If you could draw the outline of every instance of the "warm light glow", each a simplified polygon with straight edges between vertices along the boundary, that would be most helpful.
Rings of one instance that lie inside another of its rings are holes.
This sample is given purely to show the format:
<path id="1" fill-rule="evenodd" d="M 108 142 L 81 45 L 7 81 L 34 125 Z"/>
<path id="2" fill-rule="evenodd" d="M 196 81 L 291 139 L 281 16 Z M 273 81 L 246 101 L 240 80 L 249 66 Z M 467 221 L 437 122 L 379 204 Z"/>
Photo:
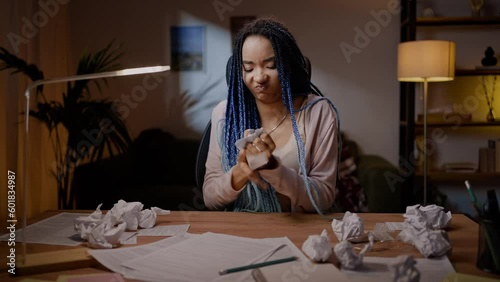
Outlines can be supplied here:
<path id="1" fill-rule="evenodd" d="M 398 80 L 406 82 L 422 82 L 426 79 L 428 82 L 449 81 L 453 80 L 455 75 L 455 43 L 450 41 L 432 40 L 422 40 L 420 41 L 411 41 L 400 43 L 398 47 Z"/>
<path id="2" fill-rule="evenodd" d="M 122 76 L 139 74 L 143 74 L 159 72 L 170 70 L 170 66 L 155 66 L 151 67 L 143 67 L 126 69 L 117 71 L 116 75 L 118 76 Z"/>

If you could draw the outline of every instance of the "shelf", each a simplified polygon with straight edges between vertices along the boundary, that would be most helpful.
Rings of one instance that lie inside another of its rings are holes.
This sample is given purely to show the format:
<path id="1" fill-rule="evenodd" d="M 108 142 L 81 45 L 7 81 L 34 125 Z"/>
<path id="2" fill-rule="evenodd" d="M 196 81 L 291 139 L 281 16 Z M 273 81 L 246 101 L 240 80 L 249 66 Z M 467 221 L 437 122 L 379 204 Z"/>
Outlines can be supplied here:
<path id="1" fill-rule="evenodd" d="M 417 18 L 416 23 L 417 26 L 455 26 L 478 25 L 482 26 L 489 25 L 500 25 L 500 17 L 435 17 L 431 18 Z"/>
<path id="2" fill-rule="evenodd" d="M 432 181 L 463 181 L 467 180 L 472 181 L 500 181 L 500 173 L 449 173 L 441 171 L 429 171 L 427 177 Z M 423 176 L 422 172 L 419 171 L 415 173 L 418 176 Z"/>
<path id="3" fill-rule="evenodd" d="M 477 76 L 496 75 L 500 75 L 500 69 L 456 69 L 455 74 L 457 76 Z"/>
<path id="4" fill-rule="evenodd" d="M 429 122 L 427 123 L 427 127 L 481 127 L 496 126 L 500 126 L 500 121 L 490 122 L 484 121 L 474 121 L 472 122 L 465 122 L 458 124 L 454 122 L 447 123 L 445 122 Z M 416 122 L 414 127 L 423 127 L 423 123 L 421 122 Z"/>

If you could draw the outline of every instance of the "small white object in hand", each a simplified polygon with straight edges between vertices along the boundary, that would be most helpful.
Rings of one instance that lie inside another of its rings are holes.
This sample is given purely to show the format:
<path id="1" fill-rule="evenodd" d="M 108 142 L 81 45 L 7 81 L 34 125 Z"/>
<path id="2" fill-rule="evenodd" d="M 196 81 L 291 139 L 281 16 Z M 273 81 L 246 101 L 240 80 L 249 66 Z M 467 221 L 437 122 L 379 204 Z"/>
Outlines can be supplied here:
<path id="1" fill-rule="evenodd" d="M 249 129 L 247 130 L 248 134 L 247 137 L 246 137 L 239 139 L 235 142 L 235 146 L 240 150 L 244 149 L 246 147 L 247 143 L 252 143 L 254 139 L 260 136 L 263 132 L 263 128 L 258 128 L 260 129 Z"/>
<path id="2" fill-rule="evenodd" d="M 247 155 L 246 159 L 247 159 L 248 166 L 253 170 L 257 169 L 265 165 L 269 162 L 269 160 L 265 152 L 261 152 L 261 153 L 253 155 Z M 240 150 L 244 149 L 246 147 L 247 143 L 252 143 L 254 139 L 258 137 L 264 132 L 263 128 L 258 128 L 260 129 L 250 129 L 246 131 L 250 134 L 248 134 L 247 137 L 239 139 L 235 142 L 235 146 Z"/>
<path id="3" fill-rule="evenodd" d="M 388 269 L 392 272 L 393 282 L 419 282 L 420 278 L 420 273 L 415 266 L 417 262 L 415 260 L 413 256 L 409 255 L 401 255 L 396 258 L 396 262 L 388 265 Z"/>
<path id="4" fill-rule="evenodd" d="M 326 229 L 324 229 L 320 235 L 309 235 L 305 242 L 303 243 L 302 250 L 308 257 L 315 262 L 324 262 L 328 260 L 332 253 L 332 250 Z"/>
<path id="5" fill-rule="evenodd" d="M 364 237 L 364 223 L 363 219 L 359 217 L 356 213 L 346 212 L 344 215 L 343 220 L 341 221 L 334 219 L 332 222 L 332 228 L 336 236 L 339 241 L 348 240 Z"/>
<path id="6" fill-rule="evenodd" d="M 365 253 L 371 250 L 373 243 L 373 237 L 370 233 L 369 238 L 369 243 L 365 245 L 365 246 L 358 255 L 352 250 L 352 244 L 346 240 L 339 242 L 334 248 L 334 252 L 342 267 L 343 268 L 352 270 L 360 267 L 363 263 L 363 258 Z"/>

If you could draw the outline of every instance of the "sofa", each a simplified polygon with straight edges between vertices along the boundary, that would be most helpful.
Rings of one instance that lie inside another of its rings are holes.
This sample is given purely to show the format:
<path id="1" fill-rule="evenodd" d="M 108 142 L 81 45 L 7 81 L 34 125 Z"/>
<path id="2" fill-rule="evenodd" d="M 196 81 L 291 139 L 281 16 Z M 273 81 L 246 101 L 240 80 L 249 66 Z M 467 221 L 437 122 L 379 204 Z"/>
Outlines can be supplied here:
<path id="1" fill-rule="evenodd" d="M 394 181 L 391 184 L 389 176 L 394 175 L 398 175 L 398 169 L 381 156 L 362 153 L 357 143 L 342 134 L 342 139 L 341 160 L 339 164 L 339 170 L 336 188 L 336 200 L 332 211 L 343 212 L 347 211 L 354 212 L 374 212 L 378 213 L 383 212 L 387 213 L 404 211 L 403 202 L 403 183 Z"/>
<path id="2" fill-rule="evenodd" d="M 71 189 L 75 190 L 76 200 L 75 205 L 76 209 L 94 209 L 102 203 L 102 209 L 109 209 L 120 199 L 127 201 L 141 201 L 146 209 L 153 206 L 173 210 L 206 210 L 203 200 L 202 191 L 197 188 L 195 177 L 196 158 L 200 141 L 178 139 L 170 134 L 159 129 L 150 129 L 144 131 L 134 140 L 126 154 L 105 159 L 98 162 L 80 165 L 75 169 Z M 374 155 L 361 154 L 356 143 L 352 141 L 344 141 L 350 143 L 351 153 L 355 160 L 357 168 L 356 176 L 365 193 L 369 212 L 400 212 L 404 209 L 401 205 L 401 187 L 391 188 L 385 179 L 384 173 L 391 171 L 397 174 L 397 168 L 381 157 Z"/>

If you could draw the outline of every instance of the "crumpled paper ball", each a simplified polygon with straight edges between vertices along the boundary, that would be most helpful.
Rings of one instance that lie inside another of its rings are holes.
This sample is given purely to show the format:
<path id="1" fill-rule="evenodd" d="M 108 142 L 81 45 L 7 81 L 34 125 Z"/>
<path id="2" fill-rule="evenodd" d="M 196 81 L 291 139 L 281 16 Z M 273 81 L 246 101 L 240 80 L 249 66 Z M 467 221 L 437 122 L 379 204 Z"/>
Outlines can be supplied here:
<path id="1" fill-rule="evenodd" d="M 352 245 L 349 241 L 345 240 L 335 245 L 334 252 L 342 267 L 346 269 L 355 269 L 359 267 L 363 264 L 363 258 L 365 253 L 371 250 L 374 242 L 372 241 L 374 240 L 372 235 L 369 235 L 369 244 L 368 242 L 358 255 L 353 250 Z"/>
<path id="2" fill-rule="evenodd" d="M 99 205 L 96 210 L 91 215 L 77 218 L 74 223 L 75 231 L 77 231 L 81 238 L 88 241 L 89 246 L 93 248 L 111 248 L 118 245 L 120 236 L 127 230 L 135 231 L 139 228 L 150 228 L 154 226 L 156 222 L 157 215 L 165 215 L 170 213 L 170 211 L 154 207 L 150 209 L 142 210 L 143 204 L 139 202 L 128 202 L 120 200 L 103 216 L 100 208 L 102 204 Z"/>
<path id="3" fill-rule="evenodd" d="M 303 243 L 302 250 L 308 257 L 312 260 L 316 262 L 324 262 L 328 260 L 332 253 L 332 250 L 326 229 L 324 229 L 320 235 L 309 235 L 305 242 Z"/>
<path id="4" fill-rule="evenodd" d="M 396 257 L 396 261 L 393 263 L 388 265 L 388 268 L 392 273 L 393 282 L 419 282 L 420 278 L 420 274 L 419 270 L 415 267 L 416 263 L 417 263 L 413 256 L 409 255 L 401 255 Z"/>
<path id="5" fill-rule="evenodd" d="M 398 235 L 396 239 L 412 244 L 418 249 L 421 254 L 427 258 L 430 257 L 440 257 L 447 254 L 452 248 L 450 243 L 446 232 L 442 230 L 438 230 L 424 229 L 419 230 L 412 228 L 406 228 Z"/>
<path id="6" fill-rule="evenodd" d="M 347 211 L 344 215 L 342 221 L 334 219 L 332 222 L 332 228 L 334 233 L 339 241 L 347 240 L 351 240 L 355 241 L 365 236 L 364 231 L 364 223 L 363 219 L 359 217 L 356 213 L 352 213 Z"/>
<path id="7" fill-rule="evenodd" d="M 88 236 L 91 232 L 97 225 L 101 224 L 103 219 L 102 212 L 100 208 L 103 204 L 99 204 L 95 211 L 90 215 L 88 216 L 84 216 L 78 217 L 75 219 L 74 226 L 75 231 L 77 231 L 80 236 L 83 240 L 88 240 Z"/>
<path id="8" fill-rule="evenodd" d="M 406 225 L 410 225 L 417 229 L 431 228 L 432 229 L 440 229 L 448 227 L 450 225 L 452 217 L 449 210 L 446 214 L 443 207 L 435 205 L 431 205 L 423 206 L 417 204 L 413 206 L 408 206 L 404 215 Z"/>

